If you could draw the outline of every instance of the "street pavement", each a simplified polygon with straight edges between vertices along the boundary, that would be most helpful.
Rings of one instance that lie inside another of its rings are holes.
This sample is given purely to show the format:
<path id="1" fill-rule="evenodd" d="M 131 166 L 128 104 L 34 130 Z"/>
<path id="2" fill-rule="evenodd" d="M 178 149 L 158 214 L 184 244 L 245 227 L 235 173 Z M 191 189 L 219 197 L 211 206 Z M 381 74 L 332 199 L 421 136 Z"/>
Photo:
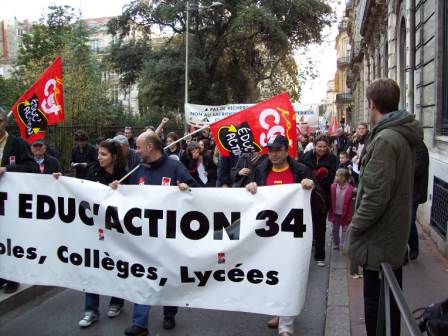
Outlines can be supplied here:
<path id="1" fill-rule="evenodd" d="M 425 234 L 420 231 L 420 256 L 414 261 L 410 261 L 403 269 L 403 293 L 411 311 L 421 307 L 425 307 L 433 303 L 442 301 L 448 297 L 448 259 L 441 254 L 432 240 Z M 362 336 L 366 335 L 365 328 L 363 300 L 363 279 L 352 279 L 347 272 L 350 306 L 351 336 Z M 402 323 L 402 335 L 409 335 L 409 334 Z"/>
<path id="2" fill-rule="evenodd" d="M 132 305 L 127 302 L 121 315 L 113 319 L 106 318 L 108 298 L 102 297 L 100 304 L 101 320 L 86 329 L 80 329 L 77 323 L 83 314 L 84 296 L 81 292 L 66 290 L 49 292 L 34 299 L 24 304 L 7 314 L 0 316 L 0 336 L 57 336 L 61 335 L 68 336 L 76 335 L 87 336 L 108 336 L 123 335 L 123 330 L 131 324 L 132 312 Z M 177 324 L 175 329 L 167 331 L 162 328 L 162 311 L 160 307 L 154 307 L 150 314 L 150 336 L 166 335 L 173 336 L 246 336 L 250 335 L 265 336 L 272 336 L 278 334 L 276 330 L 267 328 L 266 323 L 270 317 L 266 315 L 186 308 L 181 308 L 176 318 Z M 303 312 L 295 321 L 295 330 L 297 335 L 318 336 L 324 335 L 329 266 L 322 268 L 317 267 L 312 259 L 309 276 L 307 298 Z M 329 238 L 329 228 L 327 228 L 327 243 Z M 327 254 L 329 251 L 329 244 L 327 244 Z M 279 251 L 279 256 L 283 252 Z"/>

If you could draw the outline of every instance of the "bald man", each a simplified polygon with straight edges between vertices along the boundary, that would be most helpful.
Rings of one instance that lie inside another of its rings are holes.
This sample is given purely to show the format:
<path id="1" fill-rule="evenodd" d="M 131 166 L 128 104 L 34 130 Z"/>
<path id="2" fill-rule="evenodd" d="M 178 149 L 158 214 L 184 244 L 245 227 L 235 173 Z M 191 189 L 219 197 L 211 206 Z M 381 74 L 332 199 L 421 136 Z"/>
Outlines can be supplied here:
<path id="1" fill-rule="evenodd" d="M 137 138 L 136 145 L 136 150 L 142 160 L 140 166 L 129 178 L 128 184 L 175 186 L 177 185 L 181 191 L 187 191 L 190 186 L 196 186 L 195 180 L 189 175 L 187 170 L 182 163 L 167 156 L 163 151 L 162 142 L 155 132 L 148 130 L 143 133 Z M 125 330 L 125 335 L 132 336 L 144 336 L 148 335 L 148 316 L 151 306 L 146 305 L 134 304 L 133 321 L 133 325 Z M 164 309 L 164 318 L 163 325 L 164 329 L 173 329 L 175 326 L 175 318 L 178 308 L 165 306 Z M 117 181 L 111 184 L 112 188 L 117 188 Z"/>

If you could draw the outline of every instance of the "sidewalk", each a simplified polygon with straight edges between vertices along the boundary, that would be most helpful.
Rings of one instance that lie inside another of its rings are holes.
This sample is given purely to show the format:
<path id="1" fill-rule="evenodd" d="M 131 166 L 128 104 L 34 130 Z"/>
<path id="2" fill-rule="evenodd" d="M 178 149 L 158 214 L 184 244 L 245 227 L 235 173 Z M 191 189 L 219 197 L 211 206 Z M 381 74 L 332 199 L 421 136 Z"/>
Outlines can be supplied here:
<path id="1" fill-rule="evenodd" d="M 409 305 L 411 311 L 417 308 L 427 306 L 432 303 L 441 301 L 448 297 L 448 260 L 442 256 L 431 239 L 423 233 L 420 232 L 420 256 L 414 261 L 410 261 L 407 265 L 403 267 L 403 282 L 404 296 Z M 349 303 L 351 336 L 366 336 L 364 318 L 363 295 L 363 279 L 352 279 L 346 271 L 346 277 L 348 285 L 348 297 Z M 402 335 L 408 335 L 403 327 Z M 349 335 L 348 333 L 343 335 Z"/>

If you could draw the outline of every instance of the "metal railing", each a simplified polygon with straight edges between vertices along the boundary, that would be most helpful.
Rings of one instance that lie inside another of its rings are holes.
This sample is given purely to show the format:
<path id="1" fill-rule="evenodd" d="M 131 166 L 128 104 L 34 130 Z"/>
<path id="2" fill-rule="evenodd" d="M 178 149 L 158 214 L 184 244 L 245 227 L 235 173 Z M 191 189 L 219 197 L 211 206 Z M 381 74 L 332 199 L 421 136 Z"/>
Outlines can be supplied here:
<path id="1" fill-rule="evenodd" d="M 336 104 L 347 104 L 353 102 L 353 95 L 350 93 L 339 93 L 337 94 L 336 95 Z"/>
<path id="2" fill-rule="evenodd" d="M 391 306 L 390 293 L 391 291 L 405 324 L 410 336 L 422 336 L 422 335 L 405 299 L 391 267 L 389 263 L 381 263 L 382 277 L 381 283 L 380 302 L 377 325 L 377 336 L 383 336 L 381 335 L 391 336 L 391 323 L 390 316 Z"/>
<path id="3" fill-rule="evenodd" d="M 344 66 L 348 66 L 350 64 L 351 60 L 350 56 L 348 57 L 339 57 L 337 60 L 337 67 L 339 68 Z"/>

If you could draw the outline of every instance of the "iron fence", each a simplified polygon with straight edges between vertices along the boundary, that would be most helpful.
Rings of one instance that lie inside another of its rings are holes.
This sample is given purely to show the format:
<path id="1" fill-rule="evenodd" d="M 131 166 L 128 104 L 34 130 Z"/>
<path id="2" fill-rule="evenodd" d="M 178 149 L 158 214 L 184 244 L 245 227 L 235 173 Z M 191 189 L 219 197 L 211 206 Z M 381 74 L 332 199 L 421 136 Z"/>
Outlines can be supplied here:
<path id="1" fill-rule="evenodd" d="M 101 136 L 108 138 L 115 136 L 118 131 L 124 131 L 124 127 L 128 126 L 132 127 L 134 137 L 138 136 L 144 130 L 147 125 L 119 124 L 102 125 L 100 124 L 74 124 L 64 123 L 62 124 L 50 125 L 47 129 L 47 133 L 45 139 L 50 148 L 55 150 L 59 154 L 59 159 L 65 171 L 69 171 L 69 164 L 71 156 L 71 152 L 74 145 L 74 133 L 78 130 L 82 130 L 86 131 L 89 137 L 89 143 L 95 146 L 96 139 Z M 166 134 L 171 131 L 175 131 L 178 135 L 182 135 L 184 131 L 183 128 L 176 125 L 164 128 L 164 133 Z M 11 123 L 8 128 L 8 132 L 17 136 L 20 135 L 17 125 Z"/>

